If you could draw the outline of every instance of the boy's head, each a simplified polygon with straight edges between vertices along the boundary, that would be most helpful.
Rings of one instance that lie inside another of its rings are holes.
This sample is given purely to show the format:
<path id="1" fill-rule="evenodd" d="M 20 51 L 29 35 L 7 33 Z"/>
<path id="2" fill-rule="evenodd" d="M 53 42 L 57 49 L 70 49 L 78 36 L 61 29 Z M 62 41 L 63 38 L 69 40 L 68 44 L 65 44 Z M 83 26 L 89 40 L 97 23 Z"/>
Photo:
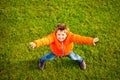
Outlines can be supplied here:
<path id="1" fill-rule="evenodd" d="M 67 34 L 69 30 L 69 29 L 66 25 L 59 23 L 57 26 L 56 31 L 56 35 L 58 40 L 61 42 L 65 40 L 67 36 Z"/>

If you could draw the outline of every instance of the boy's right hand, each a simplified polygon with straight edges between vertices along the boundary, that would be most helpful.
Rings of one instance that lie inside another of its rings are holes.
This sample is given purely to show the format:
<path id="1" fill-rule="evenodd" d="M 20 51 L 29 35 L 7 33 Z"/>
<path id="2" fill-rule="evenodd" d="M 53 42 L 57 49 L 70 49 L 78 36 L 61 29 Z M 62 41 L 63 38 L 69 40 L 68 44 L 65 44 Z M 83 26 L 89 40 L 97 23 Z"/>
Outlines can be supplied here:
<path id="1" fill-rule="evenodd" d="M 34 48 L 36 47 L 36 44 L 34 42 L 30 42 L 31 47 Z"/>

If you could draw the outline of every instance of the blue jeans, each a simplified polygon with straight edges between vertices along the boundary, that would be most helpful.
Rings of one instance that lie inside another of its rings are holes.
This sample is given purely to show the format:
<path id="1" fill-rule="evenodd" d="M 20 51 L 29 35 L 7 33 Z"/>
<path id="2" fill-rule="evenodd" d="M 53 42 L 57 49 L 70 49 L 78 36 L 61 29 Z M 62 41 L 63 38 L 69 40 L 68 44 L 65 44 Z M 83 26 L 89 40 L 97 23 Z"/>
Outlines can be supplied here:
<path id="1" fill-rule="evenodd" d="M 40 59 L 40 62 L 45 62 L 47 60 L 51 60 L 57 57 L 56 55 L 51 52 L 48 54 L 47 54 Z M 66 57 L 68 57 L 72 60 L 76 60 L 78 62 L 82 62 L 83 60 L 83 58 L 77 54 L 76 54 L 73 52 L 72 52 Z"/>

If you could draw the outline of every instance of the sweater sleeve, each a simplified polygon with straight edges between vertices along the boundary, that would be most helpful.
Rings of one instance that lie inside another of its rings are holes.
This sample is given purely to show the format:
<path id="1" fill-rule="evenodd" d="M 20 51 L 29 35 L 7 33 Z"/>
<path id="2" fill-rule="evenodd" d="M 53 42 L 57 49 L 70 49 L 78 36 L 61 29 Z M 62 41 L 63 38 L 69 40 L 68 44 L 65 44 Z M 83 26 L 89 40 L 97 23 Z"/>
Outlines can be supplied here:
<path id="1" fill-rule="evenodd" d="M 83 44 L 92 44 L 93 46 L 93 38 L 89 37 L 82 36 L 75 34 L 72 33 L 71 37 L 71 41 L 76 43 Z"/>
<path id="2" fill-rule="evenodd" d="M 48 45 L 52 43 L 54 40 L 52 35 L 54 34 L 51 34 L 43 38 L 36 40 L 34 40 L 35 45 L 36 43 L 36 48 L 40 46 Z"/>

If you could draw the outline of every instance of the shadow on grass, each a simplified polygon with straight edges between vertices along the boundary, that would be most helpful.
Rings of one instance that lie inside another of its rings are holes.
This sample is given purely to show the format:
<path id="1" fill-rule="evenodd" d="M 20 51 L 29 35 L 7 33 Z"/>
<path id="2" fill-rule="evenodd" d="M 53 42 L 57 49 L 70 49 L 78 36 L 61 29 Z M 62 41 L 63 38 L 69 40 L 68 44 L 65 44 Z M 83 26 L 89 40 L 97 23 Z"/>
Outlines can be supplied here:
<path id="1" fill-rule="evenodd" d="M 31 60 L 27 61 L 21 61 L 18 63 L 23 64 L 21 66 L 28 70 L 35 70 L 39 69 L 38 66 L 38 62 L 39 64 L 38 60 Z"/>
<path id="2" fill-rule="evenodd" d="M 74 68 L 78 68 L 78 62 L 77 61 L 69 60 L 71 59 L 64 57 L 66 58 L 62 57 L 64 58 L 60 58 L 55 60 L 54 59 L 53 66 L 60 68 L 65 68 L 69 69 Z"/>
<path id="3" fill-rule="evenodd" d="M 50 61 L 46 61 L 46 65 L 44 70 L 42 71 L 40 70 L 38 66 L 39 62 L 37 61 L 40 61 L 36 59 L 34 60 L 22 61 L 14 62 L 10 62 L 6 64 L 3 65 L 7 65 L 2 68 L 0 69 L 2 69 L 0 73 L 1 75 L 1 76 L 0 80 L 6 80 L 10 79 L 12 80 L 16 79 L 17 80 L 17 79 L 32 78 L 33 76 L 40 75 L 36 77 L 40 78 L 38 77 L 45 79 L 46 79 L 46 76 L 49 76 L 56 77 L 50 73 L 56 73 L 56 75 L 64 73 L 67 71 L 68 73 L 71 69 L 73 72 L 77 70 L 77 72 L 79 67 L 77 62 L 75 61 L 73 61 L 67 58 L 61 58 L 63 59 L 57 58 L 55 59 Z M 36 74 L 31 74 L 31 73 L 35 73 Z M 67 72 L 66 75 L 68 74 Z"/>
<path id="4" fill-rule="evenodd" d="M 45 67 L 46 71 L 48 69 L 54 68 L 55 69 L 63 69 L 67 68 L 65 69 L 79 68 L 78 62 L 68 59 L 64 58 L 56 58 L 58 59 L 50 60 L 46 61 L 45 63 Z M 40 60 L 31 60 L 27 61 L 20 61 L 18 65 L 20 68 L 20 66 L 25 69 L 30 70 L 39 70 L 39 65 L 38 67 L 39 61 Z"/>

